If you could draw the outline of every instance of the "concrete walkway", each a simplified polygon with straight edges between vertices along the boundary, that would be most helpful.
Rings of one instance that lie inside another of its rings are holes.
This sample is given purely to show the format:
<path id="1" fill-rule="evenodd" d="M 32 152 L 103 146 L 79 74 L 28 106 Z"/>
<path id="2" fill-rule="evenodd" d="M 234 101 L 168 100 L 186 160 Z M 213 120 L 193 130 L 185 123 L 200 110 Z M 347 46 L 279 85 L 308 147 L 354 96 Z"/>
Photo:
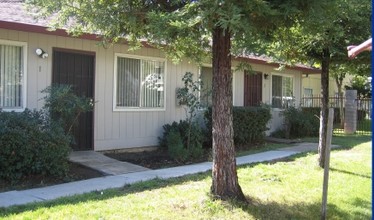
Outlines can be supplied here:
<path id="1" fill-rule="evenodd" d="M 90 151 L 72 151 L 69 157 L 70 161 L 84 165 L 84 166 L 89 167 L 100 172 L 105 175 L 117 175 L 136 172 L 146 171 L 150 169 L 133 164 L 116 160 L 106 156 L 98 152 Z"/>
<path id="2" fill-rule="evenodd" d="M 101 191 L 106 189 L 123 187 L 125 185 L 157 178 L 163 179 L 183 176 L 189 174 L 204 172 L 211 170 L 212 164 L 211 162 L 206 162 L 202 163 L 177 167 L 155 170 L 145 170 L 137 172 L 132 172 L 123 174 L 107 176 L 85 180 L 67 183 L 45 187 L 19 191 L 12 191 L 0 193 L 0 207 L 7 207 L 15 205 L 28 204 L 26 203 L 46 201 L 73 195 L 86 193 L 94 191 Z M 270 161 L 284 158 L 303 152 L 312 151 L 316 151 L 318 144 L 314 143 L 298 143 L 286 148 L 249 155 L 237 158 L 237 164 L 239 165 Z M 99 164 L 100 160 L 96 163 Z"/>

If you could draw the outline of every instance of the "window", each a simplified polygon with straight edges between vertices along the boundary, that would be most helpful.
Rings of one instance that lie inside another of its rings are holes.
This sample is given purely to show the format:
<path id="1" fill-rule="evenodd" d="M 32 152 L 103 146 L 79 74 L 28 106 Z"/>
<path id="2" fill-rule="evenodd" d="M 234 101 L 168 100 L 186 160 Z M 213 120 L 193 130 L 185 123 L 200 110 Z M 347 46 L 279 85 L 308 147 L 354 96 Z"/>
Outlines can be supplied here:
<path id="1" fill-rule="evenodd" d="M 26 44 L 17 42 L 5 41 L 0 41 L 0 109 L 6 110 L 10 110 L 21 111 L 25 108 L 26 102 L 26 77 L 25 64 Z"/>
<path id="2" fill-rule="evenodd" d="M 212 68 L 208 67 L 201 67 L 200 72 L 200 77 L 202 84 L 200 91 L 200 102 L 202 107 L 207 107 L 212 105 L 212 82 L 213 72 Z"/>
<path id="3" fill-rule="evenodd" d="M 164 109 L 165 104 L 164 101 L 165 90 L 164 86 L 165 80 L 165 61 L 150 59 L 142 59 L 135 57 L 124 57 L 116 54 L 115 71 L 115 94 L 114 92 L 115 106 L 115 110 L 138 109 Z"/>
<path id="4" fill-rule="evenodd" d="M 272 106 L 275 108 L 286 108 L 290 106 L 294 105 L 293 88 L 293 78 L 291 77 L 274 75 L 272 77 Z"/>
<path id="5" fill-rule="evenodd" d="M 312 107 L 313 103 L 313 89 L 309 88 L 304 88 L 303 106 L 304 107 Z"/>
<path id="6" fill-rule="evenodd" d="M 313 95 L 313 89 L 309 88 L 304 88 L 304 96 L 308 97 L 312 97 Z"/>

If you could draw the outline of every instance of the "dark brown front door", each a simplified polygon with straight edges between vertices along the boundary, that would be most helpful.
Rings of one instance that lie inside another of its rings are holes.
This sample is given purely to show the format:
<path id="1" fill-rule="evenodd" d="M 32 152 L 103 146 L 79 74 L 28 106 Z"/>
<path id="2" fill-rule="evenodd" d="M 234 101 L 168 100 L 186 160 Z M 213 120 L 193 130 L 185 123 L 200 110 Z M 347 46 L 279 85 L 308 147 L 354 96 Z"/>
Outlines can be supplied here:
<path id="1" fill-rule="evenodd" d="M 72 85 L 75 93 L 79 96 L 85 96 L 93 99 L 94 95 L 94 74 L 95 56 L 93 53 L 60 49 L 53 49 L 53 65 L 52 84 L 65 84 Z M 78 119 L 78 125 L 73 128 L 73 135 L 76 142 L 71 146 L 75 150 L 93 150 L 93 112 L 89 112 L 80 115 Z"/>
<path id="2" fill-rule="evenodd" d="M 261 104 L 262 100 L 262 73 L 258 72 L 256 73 L 245 73 L 244 82 L 244 106 L 258 106 Z"/>

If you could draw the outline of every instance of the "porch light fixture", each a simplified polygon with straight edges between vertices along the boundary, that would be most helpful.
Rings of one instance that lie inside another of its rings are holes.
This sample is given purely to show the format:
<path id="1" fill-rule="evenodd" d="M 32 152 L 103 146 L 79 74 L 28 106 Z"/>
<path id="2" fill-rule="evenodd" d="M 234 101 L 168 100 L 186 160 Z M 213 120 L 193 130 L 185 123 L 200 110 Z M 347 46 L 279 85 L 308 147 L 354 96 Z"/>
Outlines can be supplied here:
<path id="1" fill-rule="evenodd" d="M 265 72 L 264 77 L 265 80 L 268 79 L 269 74 L 266 74 Z"/>
<path id="2" fill-rule="evenodd" d="M 37 48 L 35 52 L 40 58 L 44 58 L 43 59 L 48 57 L 48 53 L 41 49 L 42 48 Z"/>

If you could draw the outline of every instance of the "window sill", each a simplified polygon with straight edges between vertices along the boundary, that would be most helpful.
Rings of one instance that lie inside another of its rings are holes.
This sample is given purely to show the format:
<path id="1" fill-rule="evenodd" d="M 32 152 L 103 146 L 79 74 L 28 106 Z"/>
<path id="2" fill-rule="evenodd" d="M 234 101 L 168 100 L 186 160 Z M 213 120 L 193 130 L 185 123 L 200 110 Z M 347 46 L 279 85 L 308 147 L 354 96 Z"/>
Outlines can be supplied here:
<path id="1" fill-rule="evenodd" d="M 5 112 L 13 112 L 11 111 L 18 112 L 22 112 L 26 109 L 24 108 L 1 108 L 0 106 L 0 111 Z"/>
<path id="2" fill-rule="evenodd" d="M 131 108 L 121 108 L 115 107 L 114 109 L 113 107 L 113 112 L 157 112 L 166 111 L 166 109 L 164 108 L 135 108 L 137 107 Z"/>

